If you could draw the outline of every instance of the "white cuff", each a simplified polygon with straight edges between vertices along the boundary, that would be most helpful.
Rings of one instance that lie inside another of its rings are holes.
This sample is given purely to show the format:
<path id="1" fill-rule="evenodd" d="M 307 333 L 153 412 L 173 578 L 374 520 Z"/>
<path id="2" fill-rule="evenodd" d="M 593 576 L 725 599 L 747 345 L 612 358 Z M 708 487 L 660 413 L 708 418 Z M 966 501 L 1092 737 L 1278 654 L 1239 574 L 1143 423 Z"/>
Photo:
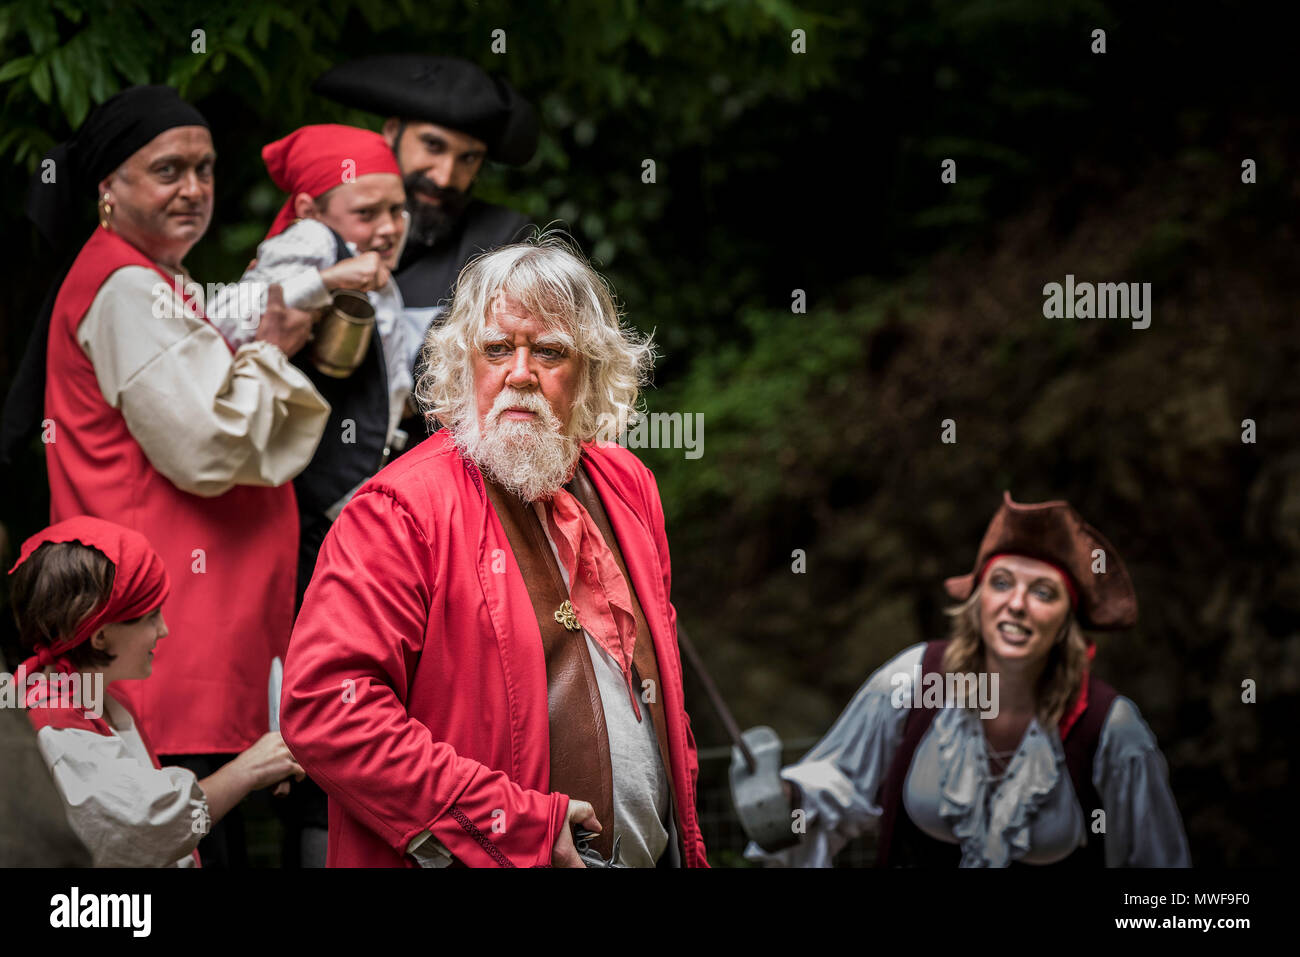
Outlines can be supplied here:
<path id="1" fill-rule="evenodd" d="M 282 288 L 286 307 L 302 310 L 313 310 L 322 308 L 331 304 L 332 298 L 330 291 L 326 287 L 319 271 L 314 268 L 306 268 L 279 283 Z"/>

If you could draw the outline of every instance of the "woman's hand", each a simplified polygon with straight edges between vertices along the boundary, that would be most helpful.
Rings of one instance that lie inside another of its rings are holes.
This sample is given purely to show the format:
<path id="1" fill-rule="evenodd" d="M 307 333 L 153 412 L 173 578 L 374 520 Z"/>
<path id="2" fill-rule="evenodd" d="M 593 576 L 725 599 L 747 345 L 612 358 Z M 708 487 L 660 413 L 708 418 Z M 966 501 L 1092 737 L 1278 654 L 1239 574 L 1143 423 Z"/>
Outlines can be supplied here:
<path id="1" fill-rule="evenodd" d="M 389 270 L 384 266 L 378 253 L 371 251 L 352 258 L 343 260 L 319 273 L 327 289 L 350 289 L 365 292 L 380 289 L 390 281 L 391 277 Z"/>
<path id="2" fill-rule="evenodd" d="M 578 824 L 587 830 L 600 833 L 603 829 L 594 812 L 594 808 L 588 802 L 570 799 L 566 819 L 554 844 L 552 855 L 552 866 L 559 868 L 585 868 L 586 866 L 577 852 L 571 828 L 572 824 Z"/>
<path id="3" fill-rule="evenodd" d="M 282 288 L 279 284 L 272 284 L 268 290 L 266 307 L 254 338 L 263 341 L 268 341 L 282 350 L 286 356 L 292 357 L 309 341 L 316 317 L 314 313 L 285 307 Z"/>

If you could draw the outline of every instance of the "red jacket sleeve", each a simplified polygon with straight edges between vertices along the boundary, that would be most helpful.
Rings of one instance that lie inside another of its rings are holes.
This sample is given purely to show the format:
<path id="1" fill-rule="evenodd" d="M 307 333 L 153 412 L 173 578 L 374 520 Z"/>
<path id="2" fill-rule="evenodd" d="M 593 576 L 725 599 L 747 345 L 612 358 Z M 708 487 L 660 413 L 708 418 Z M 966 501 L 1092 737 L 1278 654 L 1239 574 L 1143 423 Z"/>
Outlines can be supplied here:
<path id="1" fill-rule="evenodd" d="M 567 810 L 567 796 L 520 788 L 503 773 L 461 756 L 406 710 L 410 681 L 428 640 L 437 640 L 429 616 L 443 614 L 436 569 L 445 568 L 446 554 L 432 546 L 413 517 L 390 492 L 381 489 L 363 491 L 351 501 L 326 537 L 293 634 L 285 668 L 281 721 L 282 735 L 297 759 L 330 796 L 402 856 L 413 837 L 427 829 L 461 861 L 471 866 L 549 866 L 553 843 Z M 499 833 L 491 826 L 495 810 L 504 811 L 509 826 Z M 449 701 L 448 707 L 473 706 Z"/>

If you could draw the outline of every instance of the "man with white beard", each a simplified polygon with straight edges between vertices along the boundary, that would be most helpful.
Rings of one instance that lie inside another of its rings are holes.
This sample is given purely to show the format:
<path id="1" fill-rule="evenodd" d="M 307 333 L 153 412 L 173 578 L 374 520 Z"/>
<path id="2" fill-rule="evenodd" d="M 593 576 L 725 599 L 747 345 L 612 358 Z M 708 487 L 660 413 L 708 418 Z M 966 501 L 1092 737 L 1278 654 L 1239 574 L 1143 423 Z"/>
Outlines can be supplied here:
<path id="1" fill-rule="evenodd" d="M 295 756 L 329 795 L 329 866 L 585 866 L 596 861 L 623 866 L 707 866 L 694 800 L 698 761 L 684 702 L 662 508 L 653 476 L 627 449 L 596 441 L 598 423 L 627 423 L 653 358 L 650 343 L 622 325 L 611 292 L 584 259 L 553 238 L 503 247 L 472 261 L 461 273 L 447 322 L 430 331 L 423 351 L 427 369 L 416 390 L 426 418 L 446 426 L 367 483 L 346 506 L 325 542 L 293 634 L 286 667 L 280 727 Z"/>

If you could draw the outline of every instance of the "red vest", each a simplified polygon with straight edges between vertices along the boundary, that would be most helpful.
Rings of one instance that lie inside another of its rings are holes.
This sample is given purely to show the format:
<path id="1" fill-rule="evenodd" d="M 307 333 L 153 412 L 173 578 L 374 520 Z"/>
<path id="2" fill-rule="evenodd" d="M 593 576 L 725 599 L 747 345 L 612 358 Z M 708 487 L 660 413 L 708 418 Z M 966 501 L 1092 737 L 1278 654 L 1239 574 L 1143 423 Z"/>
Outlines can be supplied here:
<path id="1" fill-rule="evenodd" d="M 121 689 L 142 727 L 162 754 L 229 753 L 245 749 L 268 730 L 267 683 L 272 656 L 285 655 L 292 624 L 298 524 L 292 485 L 275 488 L 240 486 L 210 499 L 182 492 L 152 466 L 118 410 L 108 405 L 99 388 L 92 362 L 76 341 L 76 331 L 102 285 L 120 267 L 139 266 L 155 269 L 170 287 L 175 280 L 114 232 L 97 229 L 79 254 L 60 289 L 51 316 L 44 411 L 55 432 L 45 434 L 52 523 L 80 515 L 97 516 L 144 533 L 165 563 L 175 584 L 163 610 L 170 635 L 158 643 L 150 680 L 122 682 Z M 154 322 L 151 301 L 141 301 L 138 306 L 140 323 Z"/>

